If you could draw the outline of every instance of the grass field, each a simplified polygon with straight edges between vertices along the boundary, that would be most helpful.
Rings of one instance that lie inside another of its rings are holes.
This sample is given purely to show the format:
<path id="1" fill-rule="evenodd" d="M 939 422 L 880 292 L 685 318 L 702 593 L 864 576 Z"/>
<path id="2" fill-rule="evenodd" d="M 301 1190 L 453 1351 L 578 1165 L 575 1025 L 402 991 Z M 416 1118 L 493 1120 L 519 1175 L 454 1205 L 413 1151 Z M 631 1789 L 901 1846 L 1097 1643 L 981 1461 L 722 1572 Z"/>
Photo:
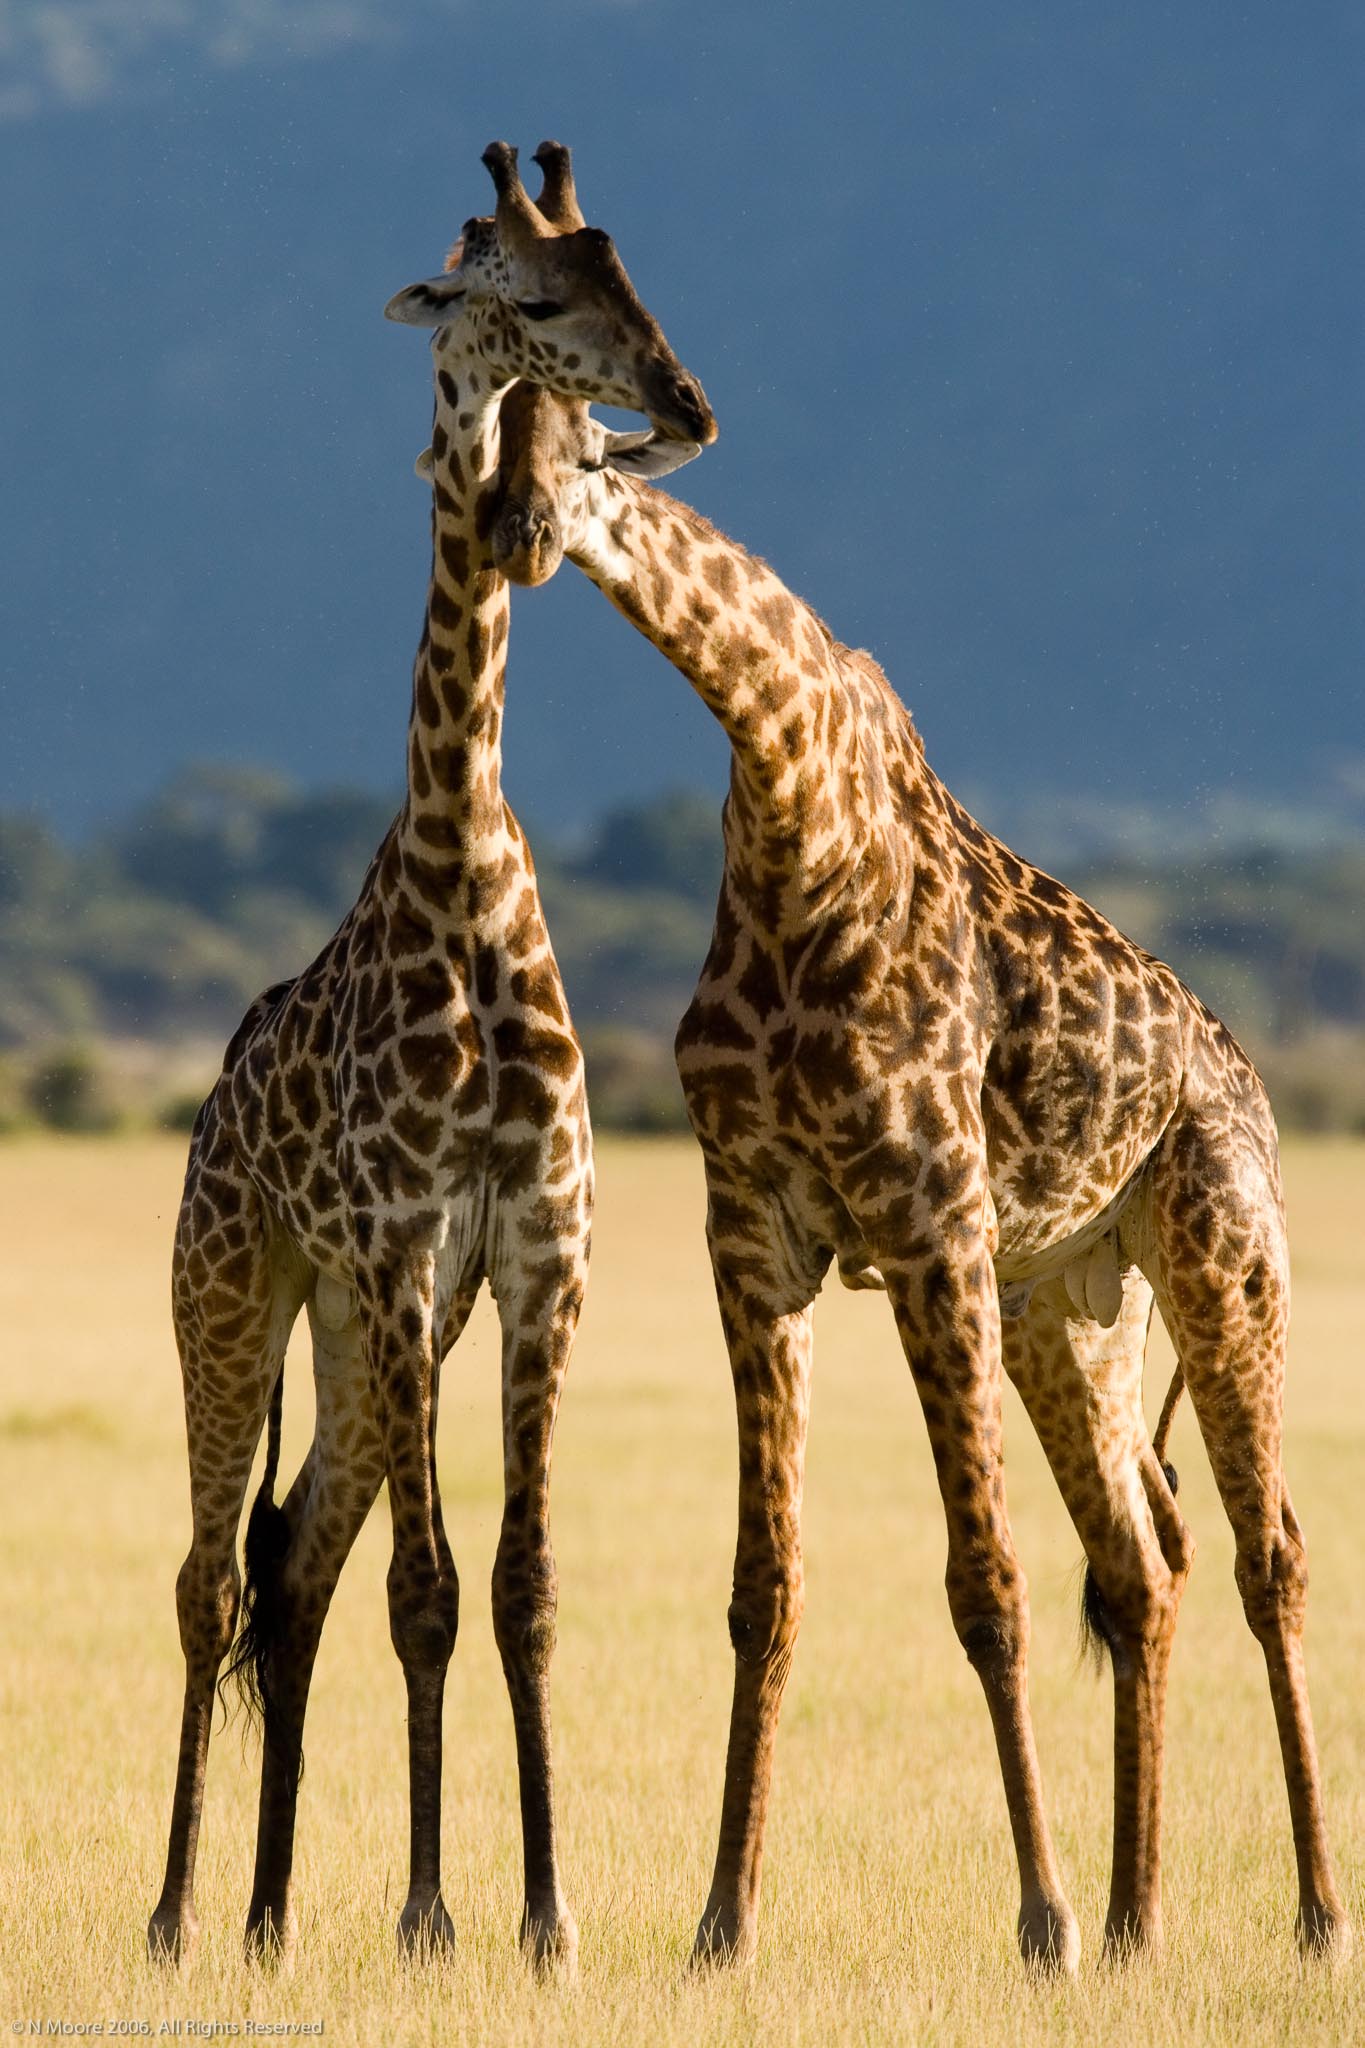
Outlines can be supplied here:
<path id="1" fill-rule="evenodd" d="M 0 2032 L 52 2023 L 168 2034 L 293 2021 L 336 2041 L 668 2043 L 1360 2041 L 1365 2038 L 1365 1959 L 1332 1975 L 1295 1959 L 1290 1832 L 1264 1672 L 1232 1586 L 1230 1539 L 1186 1405 L 1173 1439 L 1185 1510 L 1200 1544 L 1177 1642 L 1169 1722 L 1165 1957 L 1115 1973 L 1097 1964 L 1109 1855 L 1110 1687 L 1077 1664 L 1075 1540 L 1016 1402 L 1008 1414 L 1010 1502 L 1034 1604 L 1033 1697 L 1050 1811 L 1087 1955 L 1076 1984 L 1031 1984 L 1013 1950 L 1016 1880 L 986 1709 L 945 1612 L 943 1527 L 923 1427 L 882 1299 L 830 1290 L 820 1307 L 806 1518 L 808 1603 L 779 1745 L 758 1963 L 748 1972 L 695 1981 L 683 1969 L 715 1846 L 731 1667 L 726 1627 L 736 1474 L 732 1401 L 701 1237 L 701 1171 L 690 1144 L 603 1143 L 594 1275 L 557 1442 L 553 1515 L 563 1597 L 554 1678 L 564 1871 L 583 1940 L 576 1988 L 531 1983 L 515 1949 L 520 1866 L 511 1729 L 486 1599 L 500 1504 L 495 1323 L 485 1301 L 445 1370 L 440 1451 L 445 1508 L 465 1594 L 446 1714 L 445 1893 L 462 1940 L 455 1958 L 427 1971 L 398 1963 L 392 1929 L 406 1880 L 405 1701 L 383 1607 L 388 1521 L 381 1505 L 360 1538 L 324 1636 L 309 1720 L 298 1855 L 299 1952 L 289 1975 L 268 1977 L 240 1958 L 254 1836 L 257 1758 L 234 1724 L 214 1738 L 199 1866 L 200 1950 L 179 1977 L 146 1966 L 142 1930 L 160 1885 L 182 1683 L 172 1586 L 188 1537 L 186 1457 L 165 1277 L 183 1143 L 32 1140 L 0 1149 L 0 1600 L 5 1777 Z M 1365 1917 L 1365 1147 L 1317 1141 L 1287 1148 L 1296 1286 L 1287 1465 L 1313 1560 L 1309 1654 L 1333 1845 L 1357 1927 Z M 285 1474 L 301 1457 L 312 1419 L 307 1354 L 296 1343 L 286 1383 Z M 1169 1353 L 1160 1339 L 1147 1376 L 1152 1411 L 1166 1386 Z"/>

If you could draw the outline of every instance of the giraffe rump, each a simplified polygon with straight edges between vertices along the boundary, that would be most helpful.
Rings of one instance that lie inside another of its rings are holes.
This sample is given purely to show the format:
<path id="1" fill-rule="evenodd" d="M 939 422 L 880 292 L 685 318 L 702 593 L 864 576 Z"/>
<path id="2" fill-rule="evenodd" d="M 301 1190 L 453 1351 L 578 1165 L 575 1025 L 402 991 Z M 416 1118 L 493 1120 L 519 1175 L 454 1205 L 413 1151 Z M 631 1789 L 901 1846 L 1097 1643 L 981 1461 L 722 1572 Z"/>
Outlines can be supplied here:
<path id="1" fill-rule="evenodd" d="M 280 1455 L 283 1383 L 282 1367 L 272 1394 L 268 1418 L 266 1460 L 262 1480 L 250 1512 L 244 1544 L 243 1590 L 237 1633 L 220 1684 L 220 1695 L 231 1681 L 249 1723 L 268 1724 L 274 1716 L 271 1676 L 272 1656 L 284 1634 L 286 1620 L 281 1575 L 290 1540 L 288 1517 L 273 1496 Z"/>

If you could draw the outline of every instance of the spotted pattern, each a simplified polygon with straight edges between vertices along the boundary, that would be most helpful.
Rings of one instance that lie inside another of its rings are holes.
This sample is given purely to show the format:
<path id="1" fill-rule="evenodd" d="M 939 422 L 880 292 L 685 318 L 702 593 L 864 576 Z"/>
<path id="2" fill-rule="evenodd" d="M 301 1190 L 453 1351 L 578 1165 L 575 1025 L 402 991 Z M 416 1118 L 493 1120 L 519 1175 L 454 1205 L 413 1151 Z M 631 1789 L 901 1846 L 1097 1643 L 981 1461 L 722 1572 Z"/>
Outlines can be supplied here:
<path id="1" fill-rule="evenodd" d="M 1002 1369 L 1019 1385 L 1079 1532 L 1108 1622 L 1116 1695 L 1114 1864 L 1105 1940 L 1115 1952 L 1159 1939 L 1161 1731 L 1170 1640 L 1193 1547 L 1141 1415 L 1141 1361 L 1153 1297 L 1168 1324 L 1237 1542 L 1237 1585 L 1267 1660 L 1291 1803 L 1304 1946 L 1341 1952 L 1350 1935 L 1328 1859 L 1301 1648 L 1306 1559 L 1280 1467 L 1288 1272 L 1274 1124 L 1261 1083 L 1234 1039 L 1180 981 L 1063 885 L 1016 856 L 965 813 L 931 770 L 910 716 L 871 657 L 843 646 L 775 574 L 684 505 L 630 481 L 563 463 L 548 480 L 569 555 L 687 679 L 730 737 L 723 878 L 710 951 L 677 1037 L 678 1068 L 707 1171 L 709 1247 L 736 1387 L 740 1444 L 739 1527 L 730 1622 L 737 1669 L 719 1849 L 695 1953 L 706 1960 L 752 1953 L 773 1739 L 804 1600 L 800 1524 L 813 1300 L 831 1264 L 849 1286 L 885 1288 L 923 1409 L 948 1521 L 948 1604 L 990 1708 L 1021 1872 L 1020 1943 L 1026 1958 L 1070 1969 L 1080 1946 L 1045 1821 L 1027 1692 L 1028 1598 L 1006 1511 L 1000 1411 Z"/>
<path id="2" fill-rule="evenodd" d="M 547 932 L 528 845 L 500 790 L 500 746 L 509 615 L 508 586 L 488 555 L 500 460 L 499 407 L 511 378 L 526 373 L 639 409 L 692 386 L 603 241 L 567 253 L 542 225 L 535 246 L 519 250 L 511 279 L 487 222 L 465 232 L 470 289 L 447 299 L 433 280 L 442 319 L 434 338 L 433 563 L 408 728 L 406 799 L 339 931 L 301 976 L 265 991 L 244 1018 L 195 1126 L 174 1249 L 173 1300 L 189 1438 L 194 1537 L 176 1589 L 187 1686 L 165 1884 L 147 1935 L 153 1956 L 180 1957 L 194 1939 L 193 1876 L 214 1684 L 238 1619 L 237 1531 L 255 1447 L 272 1409 L 267 1477 L 246 1537 L 265 1721 L 260 1830 L 247 1942 L 258 1955 L 287 1950 L 295 1932 L 290 1886 L 304 1715 L 315 1651 L 338 1573 L 382 1482 L 387 1482 L 393 1523 L 389 1627 L 407 1682 L 412 1829 L 409 1891 L 398 1928 L 407 1947 L 424 1950 L 454 1937 L 440 1889 L 441 1702 L 458 1620 L 458 1582 L 442 1519 L 434 1452 L 440 1366 L 487 1279 L 501 1316 L 505 1506 L 493 1577 L 493 1615 L 516 1727 L 525 1859 L 524 1943 L 537 1962 L 572 1966 L 577 1937 L 556 1868 L 547 1677 L 555 1638 L 556 1578 L 547 1518 L 553 1425 L 586 1282 L 592 1197 L 592 1152 L 581 1055 Z M 280 1372 L 289 1329 L 304 1306 L 312 1329 L 318 1424 L 305 1464 L 278 1509 L 273 1502 Z M 553 345 L 538 338 L 514 300 L 555 296 L 563 304 Z"/>

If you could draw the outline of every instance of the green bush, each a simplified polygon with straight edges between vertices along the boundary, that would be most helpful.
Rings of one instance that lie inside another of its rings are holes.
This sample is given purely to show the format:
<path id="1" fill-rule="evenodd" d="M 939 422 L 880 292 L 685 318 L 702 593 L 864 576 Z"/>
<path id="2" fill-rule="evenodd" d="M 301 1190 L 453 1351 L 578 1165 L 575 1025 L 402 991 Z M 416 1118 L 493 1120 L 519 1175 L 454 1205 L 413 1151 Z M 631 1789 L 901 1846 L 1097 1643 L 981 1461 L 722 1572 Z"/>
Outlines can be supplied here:
<path id="1" fill-rule="evenodd" d="M 193 1128 L 203 1101 L 203 1093 L 182 1093 L 168 1099 L 157 1108 L 155 1120 L 159 1128 L 168 1132 L 189 1134 Z"/>
<path id="2" fill-rule="evenodd" d="M 108 1088 L 107 1078 L 97 1057 L 88 1047 L 72 1046 L 57 1051 L 40 1060 L 31 1070 L 26 1093 L 30 1110 L 43 1123 L 54 1130 L 75 1133 L 102 1133 L 114 1129 L 121 1120 Z"/>

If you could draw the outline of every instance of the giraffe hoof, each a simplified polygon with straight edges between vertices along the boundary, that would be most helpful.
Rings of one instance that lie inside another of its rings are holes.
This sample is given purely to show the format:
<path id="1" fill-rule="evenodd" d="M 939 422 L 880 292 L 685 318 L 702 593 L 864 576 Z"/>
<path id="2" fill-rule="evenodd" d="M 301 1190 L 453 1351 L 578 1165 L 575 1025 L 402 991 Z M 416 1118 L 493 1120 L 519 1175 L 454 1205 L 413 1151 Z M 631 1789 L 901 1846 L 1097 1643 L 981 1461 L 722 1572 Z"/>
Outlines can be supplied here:
<path id="1" fill-rule="evenodd" d="M 690 1968 L 695 1971 L 739 1966 L 753 1962 L 757 1947 L 757 1923 L 751 1918 L 743 1919 L 724 1908 L 705 1913 L 698 1929 L 690 1958 Z"/>
<path id="2" fill-rule="evenodd" d="M 160 1966 L 176 1966 L 187 1960 L 197 1942 L 198 1924 L 193 1912 L 183 1913 L 158 1907 L 149 1921 L 147 1932 L 147 1950 L 149 1961 Z"/>
<path id="3" fill-rule="evenodd" d="M 523 1917 L 520 1940 L 521 1946 L 537 1976 L 572 1983 L 577 1975 L 578 1931 L 571 1913 L 561 1904 L 548 1914 L 532 1914 L 529 1907 Z"/>
<path id="4" fill-rule="evenodd" d="M 1351 1922 L 1344 1909 L 1338 1904 L 1315 1903 L 1308 1907 L 1301 1907 L 1296 1919 L 1296 1936 L 1300 1951 L 1306 1957 L 1335 1966 L 1345 1963 L 1351 1956 L 1354 1945 L 1354 1935 Z"/>
<path id="5" fill-rule="evenodd" d="M 267 1909 L 253 1909 L 249 1914 L 244 1937 L 244 1949 L 248 1960 L 266 1968 L 280 1968 L 292 1962 L 297 1936 L 297 1920 L 291 1901 L 279 1914 Z"/>
<path id="6" fill-rule="evenodd" d="M 1019 1947 L 1025 1964 L 1040 1973 L 1073 1976 L 1078 1972 L 1081 1947 L 1079 1929 L 1074 1915 L 1065 1900 L 1037 1899 L 1020 1908 L 1017 1931 Z"/>
<path id="7" fill-rule="evenodd" d="M 455 1948 L 455 1928 L 440 1896 L 427 1906 L 405 1905 L 397 1923 L 397 1936 L 400 1953 L 415 1961 L 429 1961 L 440 1955 L 450 1953 Z"/>

